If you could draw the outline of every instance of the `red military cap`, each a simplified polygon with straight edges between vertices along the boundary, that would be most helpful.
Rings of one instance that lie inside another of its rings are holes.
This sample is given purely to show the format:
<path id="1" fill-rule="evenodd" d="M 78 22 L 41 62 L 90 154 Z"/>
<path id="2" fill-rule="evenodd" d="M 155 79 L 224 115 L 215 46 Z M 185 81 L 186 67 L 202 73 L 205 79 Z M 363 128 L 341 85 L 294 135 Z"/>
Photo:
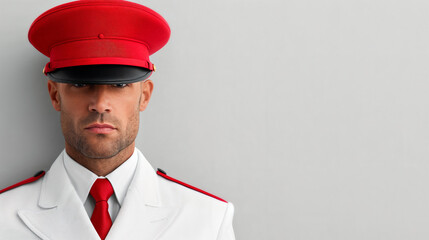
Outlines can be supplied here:
<path id="1" fill-rule="evenodd" d="M 167 42 L 170 36 L 170 28 L 164 18 L 154 11 L 142 5 L 122 0 L 81 0 L 59 5 L 45 12 L 36 19 L 30 27 L 28 35 L 30 43 L 39 51 L 50 58 L 50 62 L 46 64 L 43 72 L 58 82 L 104 84 L 136 82 L 148 77 L 155 68 L 148 57 L 163 47 Z"/>

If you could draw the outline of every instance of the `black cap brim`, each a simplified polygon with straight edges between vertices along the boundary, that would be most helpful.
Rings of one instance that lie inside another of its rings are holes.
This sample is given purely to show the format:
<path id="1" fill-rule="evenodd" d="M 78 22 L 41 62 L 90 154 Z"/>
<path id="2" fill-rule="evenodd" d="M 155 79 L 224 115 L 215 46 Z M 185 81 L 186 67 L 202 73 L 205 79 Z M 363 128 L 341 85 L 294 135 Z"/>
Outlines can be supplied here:
<path id="1" fill-rule="evenodd" d="M 152 71 L 148 69 L 140 67 L 125 65 L 114 65 L 104 64 L 102 65 L 87 65 L 68 67 L 57 69 L 54 71 L 47 73 L 48 77 L 55 82 L 75 84 L 127 84 L 142 81 L 150 77 Z"/>

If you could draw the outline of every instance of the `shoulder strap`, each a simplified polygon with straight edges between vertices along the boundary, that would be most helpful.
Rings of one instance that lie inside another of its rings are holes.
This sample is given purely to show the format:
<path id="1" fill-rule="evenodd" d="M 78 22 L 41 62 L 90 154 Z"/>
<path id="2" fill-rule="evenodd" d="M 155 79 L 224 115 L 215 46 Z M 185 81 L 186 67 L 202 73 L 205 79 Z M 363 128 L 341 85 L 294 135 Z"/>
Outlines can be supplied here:
<path id="1" fill-rule="evenodd" d="M 15 184 L 4 189 L 0 190 L 0 194 L 12 189 L 20 186 L 25 184 L 33 182 L 39 179 L 45 175 L 45 171 L 40 171 L 32 177 L 29 178 Z"/>
<path id="2" fill-rule="evenodd" d="M 220 201 L 222 201 L 227 203 L 227 201 L 214 195 L 200 189 L 190 185 L 178 180 L 171 177 L 166 174 L 166 172 L 161 169 L 158 168 L 157 174 L 162 177 L 168 180 L 179 184 L 191 189 L 209 196 L 216 199 Z"/>

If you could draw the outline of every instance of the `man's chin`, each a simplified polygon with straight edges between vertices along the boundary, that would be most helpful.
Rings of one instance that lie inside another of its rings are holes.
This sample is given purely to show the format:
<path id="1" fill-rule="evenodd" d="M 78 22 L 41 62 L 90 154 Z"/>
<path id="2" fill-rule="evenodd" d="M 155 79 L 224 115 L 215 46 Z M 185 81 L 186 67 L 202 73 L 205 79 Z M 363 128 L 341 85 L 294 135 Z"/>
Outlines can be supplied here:
<path id="1" fill-rule="evenodd" d="M 115 156 L 120 152 L 117 151 L 111 151 L 111 149 L 105 151 L 95 150 L 89 150 L 91 149 L 80 152 L 85 156 L 85 157 L 95 159 L 107 159 L 111 158 Z"/>
<path id="2" fill-rule="evenodd" d="M 99 159 L 106 159 L 111 158 L 117 155 L 121 150 L 122 149 L 119 149 L 117 144 L 110 143 L 104 143 L 104 141 L 102 141 L 95 144 L 87 144 L 79 149 L 78 149 L 84 156 L 88 158 Z"/>
<path id="3" fill-rule="evenodd" d="M 129 141 L 121 138 L 112 136 L 108 137 L 107 136 L 103 137 L 86 136 L 76 140 L 69 139 L 73 141 L 65 141 L 71 146 L 75 149 L 75 151 L 87 158 L 98 159 L 108 159 L 114 157 L 120 153 L 125 149 L 131 145 L 133 141 Z"/>

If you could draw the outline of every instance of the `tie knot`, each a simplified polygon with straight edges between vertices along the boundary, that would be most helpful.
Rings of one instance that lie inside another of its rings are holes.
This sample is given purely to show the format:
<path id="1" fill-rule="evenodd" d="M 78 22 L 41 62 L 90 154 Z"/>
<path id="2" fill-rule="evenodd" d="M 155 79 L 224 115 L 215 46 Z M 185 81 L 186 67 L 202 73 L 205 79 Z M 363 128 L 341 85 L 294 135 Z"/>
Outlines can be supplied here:
<path id="1" fill-rule="evenodd" d="M 97 179 L 93 185 L 90 191 L 91 196 L 95 199 L 96 202 L 103 201 L 107 201 L 113 193 L 113 189 L 111 184 L 108 179 Z"/>

